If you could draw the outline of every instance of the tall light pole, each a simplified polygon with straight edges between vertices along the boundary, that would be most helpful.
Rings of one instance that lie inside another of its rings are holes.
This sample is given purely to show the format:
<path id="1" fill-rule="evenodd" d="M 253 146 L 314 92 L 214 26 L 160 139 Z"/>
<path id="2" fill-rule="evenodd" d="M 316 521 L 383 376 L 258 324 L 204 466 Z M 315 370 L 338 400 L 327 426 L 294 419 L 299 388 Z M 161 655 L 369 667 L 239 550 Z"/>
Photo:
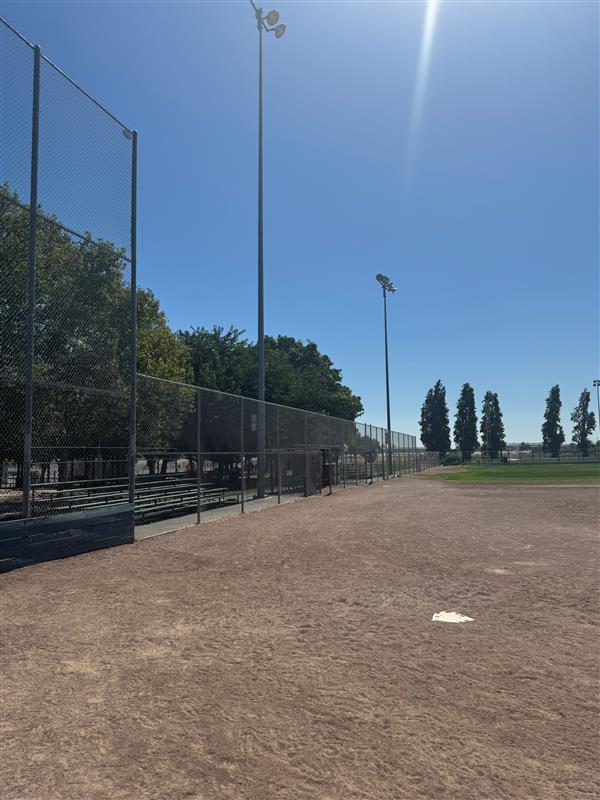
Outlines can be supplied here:
<path id="1" fill-rule="evenodd" d="M 256 6 L 254 2 L 249 0 L 254 10 L 259 36 L 259 79 L 258 102 L 258 331 L 257 342 L 258 364 L 258 397 L 259 403 L 257 419 L 257 447 L 258 453 L 257 476 L 257 497 L 264 498 L 265 472 L 265 367 L 264 338 L 264 280 L 263 257 L 263 56 L 263 32 L 273 32 L 276 38 L 280 38 L 285 34 L 286 26 L 279 22 L 279 12 L 273 9 L 263 16 L 263 9 Z"/>
<path id="2" fill-rule="evenodd" d="M 600 440 L 600 379 L 593 379 L 593 385 L 596 389 L 597 397 L 597 407 L 598 411 L 597 424 L 597 433 L 598 431 L 597 439 Z"/>
<path id="3" fill-rule="evenodd" d="M 387 292 L 394 294 L 397 290 L 391 281 L 387 276 L 381 274 L 377 274 L 376 279 L 382 287 L 383 293 L 384 317 L 385 362 L 386 386 L 387 422 L 388 467 L 388 475 L 391 474 L 393 466 L 392 459 L 391 428 L 391 417 L 390 400 L 389 377 L 388 346 L 387 317 Z"/>

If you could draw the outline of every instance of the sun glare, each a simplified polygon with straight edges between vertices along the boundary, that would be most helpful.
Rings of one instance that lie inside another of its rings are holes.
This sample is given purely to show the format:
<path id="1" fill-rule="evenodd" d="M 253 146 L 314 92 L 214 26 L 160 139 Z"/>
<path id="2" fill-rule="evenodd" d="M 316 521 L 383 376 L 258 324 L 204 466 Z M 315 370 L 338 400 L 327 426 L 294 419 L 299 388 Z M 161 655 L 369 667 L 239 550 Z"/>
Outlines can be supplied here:
<path id="1" fill-rule="evenodd" d="M 433 44 L 439 8 L 441 0 L 427 0 L 426 5 L 417 73 L 410 118 L 405 164 L 405 174 L 409 173 L 414 162 L 421 125 L 429 75 Z"/>

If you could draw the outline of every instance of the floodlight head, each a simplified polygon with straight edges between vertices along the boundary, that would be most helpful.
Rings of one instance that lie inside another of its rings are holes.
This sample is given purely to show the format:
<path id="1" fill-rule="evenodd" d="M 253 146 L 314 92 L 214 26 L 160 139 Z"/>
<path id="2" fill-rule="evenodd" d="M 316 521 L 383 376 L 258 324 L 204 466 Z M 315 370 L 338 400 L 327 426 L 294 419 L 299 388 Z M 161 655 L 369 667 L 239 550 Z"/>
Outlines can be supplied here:
<path id="1" fill-rule="evenodd" d="M 394 293 L 398 290 L 391 281 L 388 276 L 381 274 L 376 274 L 376 280 L 380 283 L 384 290 L 384 292 Z"/>
<path id="2" fill-rule="evenodd" d="M 277 10 L 273 9 L 266 15 L 265 19 L 268 25 L 272 27 L 278 23 L 279 19 L 279 13 Z"/>
<path id="3" fill-rule="evenodd" d="M 285 34 L 286 30 L 286 25 L 281 23 L 274 28 L 274 30 L 276 38 L 280 38 Z"/>

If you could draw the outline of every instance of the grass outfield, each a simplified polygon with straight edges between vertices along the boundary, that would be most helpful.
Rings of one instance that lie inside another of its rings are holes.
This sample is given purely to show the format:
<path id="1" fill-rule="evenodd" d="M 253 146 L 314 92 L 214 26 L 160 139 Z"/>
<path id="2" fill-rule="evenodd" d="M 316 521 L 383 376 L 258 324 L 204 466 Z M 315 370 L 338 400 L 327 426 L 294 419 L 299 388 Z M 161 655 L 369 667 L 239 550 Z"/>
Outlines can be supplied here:
<path id="1" fill-rule="evenodd" d="M 596 463 L 589 464 L 575 463 L 577 464 L 520 465 L 522 464 L 490 466 L 467 466 L 447 472 L 440 472 L 435 476 L 446 480 L 464 482 L 522 482 L 583 481 L 600 481 L 600 464 Z"/>

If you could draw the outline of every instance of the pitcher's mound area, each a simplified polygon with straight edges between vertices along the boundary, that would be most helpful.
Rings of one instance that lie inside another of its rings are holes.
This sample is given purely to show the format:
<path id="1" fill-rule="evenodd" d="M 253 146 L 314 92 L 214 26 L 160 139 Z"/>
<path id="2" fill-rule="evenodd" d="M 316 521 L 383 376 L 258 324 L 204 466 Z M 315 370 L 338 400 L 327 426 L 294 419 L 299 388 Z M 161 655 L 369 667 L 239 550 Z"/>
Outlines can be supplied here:
<path id="1" fill-rule="evenodd" d="M 2 576 L 3 673 L 2 680 L 2 800 L 370 800 L 589 799 L 598 795 L 597 687 L 598 558 L 597 549 L 598 492 L 595 488 L 461 485 L 415 477 L 336 493 L 143 541 L 126 547 L 32 567 Z M 468 624 L 438 624 L 431 616 L 446 609 L 473 618 Z"/>

